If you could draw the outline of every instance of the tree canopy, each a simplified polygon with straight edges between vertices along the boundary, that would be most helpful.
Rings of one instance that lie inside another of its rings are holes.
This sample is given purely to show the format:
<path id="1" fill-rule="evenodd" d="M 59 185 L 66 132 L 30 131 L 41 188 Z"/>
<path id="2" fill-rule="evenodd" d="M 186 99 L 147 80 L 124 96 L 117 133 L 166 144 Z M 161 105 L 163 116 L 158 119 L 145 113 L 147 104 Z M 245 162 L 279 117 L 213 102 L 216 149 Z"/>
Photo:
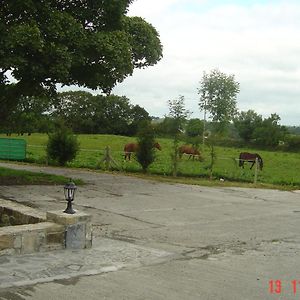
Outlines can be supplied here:
<path id="1" fill-rule="evenodd" d="M 271 117 L 266 118 L 262 121 L 261 125 L 255 128 L 253 135 L 253 137 L 255 140 L 257 144 L 265 146 L 278 146 L 279 142 L 284 140 L 285 134 L 286 136 L 287 131 L 285 127 L 279 124 L 280 118 L 279 114 L 274 113 L 269 116 Z"/>
<path id="2" fill-rule="evenodd" d="M 142 121 L 151 121 L 151 118 L 146 110 L 142 106 L 130 104 L 129 98 L 117 96 L 112 94 L 107 96 L 103 95 L 94 95 L 85 91 L 72 91 L 59 93 L 49 102 L 49 99 L 41 97 L 22 97 L 7 119 L 0 127 L 0 132 L 11 133 L 15 132 L 18 133 L 51 132 L 55 128 L 55 124 L 59 124 L 61 122 L 65 124 L 76 133 L 86 133 L 135 135 Z"/>
<path id="3" fill-rule="evenodd" d="M 278 146 L 279 142 L 285 140 L 288 132 L 286 127 L 279 124 L 280 119 L 279 115 L 275 113 L 271 114 L 268 118 L 264 118 L 253 110 L 249 110 L 240 112 L 234 120 L 234 124 L 237 130 L 240 137 L 247 143 L 251 142 L 258 145 L 263 146 Z"/>
<path id="4" fill-rule="evenodd" d="M 253 136 L 255 129 L 261 126 L 263 120 L 261 115 L 259 115 L 253 110 L 250 110 L 246 111 L 240 111 L 234 119 L 234 126 L 235 126 L 237 130 L 239 135 L 244 141 L 249 142 L 254 138 Z"/>
<path id="5" fill-rule="evenodd" d="M 156 64 L 162 58 L 162 46 L 159 39 L 159 35 L 155 28 L 140 17 L 127 17 L 127 11 L 132 0 L 103 0 L 99 1 L 81 0 L 14 0 L 1 0 L 0 11 L 0 103 L 8 111 L 23 94 L 29 96 L 55 92 L 56 84 L 69 85 L 77 85 L 93 89 L 99 89 L 108 95 L 116 84 L 132 74 L 134 68 L 142 68 Z M 15 82 L 11 83 L 10 76 L 14 78 Z M 4 117 L 3 112 L 0 117 Z"/>
<path id="6" fill-rule="evenodd" d="M 93 96 L 91 93 L 80 91 L 76 92 L 64 92 L 58 94 L 50 115 L 54 119 L 62 119 L 75 133 L 97 133 L 114 134 L 135 135 L 141 122 L 146 120 L 150 121 L 151 119 L 147 111 L 138 105 L 131 105 L 129 99 L 124 96 L 120 97 L 112 94 L 108 96 L 100 95 Z"/>
<path id="7" fill-rule="evenodd" d="M 217 122 L 222 126 L 226 125 L 228 122 L 232 120 L 236 113 L 236 97 L 239 90 L 239 83 L 234 80 L 234 75 L 227 75 L 223 73 L 218 70 L 213 70 L 208 74 L 204 72 L 204 73 L 198 92 L 200 95 L 199 107 L 202 110 L 208 111 L 211 115 L 212 121 Z"/>

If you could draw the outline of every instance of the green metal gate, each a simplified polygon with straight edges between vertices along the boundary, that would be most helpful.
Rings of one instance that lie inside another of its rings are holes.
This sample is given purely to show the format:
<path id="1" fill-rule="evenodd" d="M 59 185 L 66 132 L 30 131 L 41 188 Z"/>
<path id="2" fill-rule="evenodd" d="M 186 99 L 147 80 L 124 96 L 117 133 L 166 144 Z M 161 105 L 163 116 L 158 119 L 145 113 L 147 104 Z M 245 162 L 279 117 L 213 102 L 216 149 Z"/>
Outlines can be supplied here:
<path id="1" fill-rule="evenodd" d="M 19 160 L 24 160 L 26 157 L 26 141 L 23 139 L 4 138 L 0 138 L 0 159 Z"/>

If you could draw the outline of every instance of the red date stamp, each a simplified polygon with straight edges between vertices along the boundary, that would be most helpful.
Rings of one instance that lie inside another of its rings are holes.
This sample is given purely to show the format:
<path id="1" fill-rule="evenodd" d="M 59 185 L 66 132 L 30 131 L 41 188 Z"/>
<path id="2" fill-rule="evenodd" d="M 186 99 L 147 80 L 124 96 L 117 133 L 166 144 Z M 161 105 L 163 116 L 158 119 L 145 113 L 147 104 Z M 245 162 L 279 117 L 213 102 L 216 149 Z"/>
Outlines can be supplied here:
<path id="1" fill-rule="evenodd" d="M 298 293 L 296 292 L 300 293 L 300 280 L 283 281 L 278 279 L 276 280 L 270 280 L 269 283 L 269 293 L 272 294 L 280 294 L 284 291 L 286 292 L 287 290 L 292 291 L 295 296 Z"/>

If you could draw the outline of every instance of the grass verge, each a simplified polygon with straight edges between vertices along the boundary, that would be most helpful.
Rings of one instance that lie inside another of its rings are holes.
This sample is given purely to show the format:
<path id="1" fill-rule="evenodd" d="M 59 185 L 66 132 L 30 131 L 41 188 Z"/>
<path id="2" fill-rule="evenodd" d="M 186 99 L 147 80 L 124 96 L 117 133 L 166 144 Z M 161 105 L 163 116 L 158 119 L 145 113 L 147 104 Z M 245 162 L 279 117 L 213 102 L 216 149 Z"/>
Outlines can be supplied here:
<path id="1" fill-rule="evenodd" d="M 21 170 L 16 170 L 0 167 L 0 185 L 64 185 L 69 179 L 69 178 L 62 176 L 34 172 Z M 79 185 L 83 183 L 81 180 L 75 180 L 75 184 Z"/>
<path id="2" fill-rule="evenodd" d="M 268 189 L 272 189 L 284 191 L 291 191 L 299 188 L 294 186 L 288 185 L 280 185 L 264 183 L 256 183 L 258 184 L 244 182 L 234 181 L 221 181 L 218 179 L 211 179 L 213 180 L 203 178 L 187 177 L 182 177 L 178 176 L 176 177 L 159 175 L 140 173 L 137 172 L 133 173 L 114 171 L 103 171 L 103 172 L 117 175 L 116 174 L 138 178 L 146 180 L 151 180 L 173 184 L 182 184 L 202 186 L 211 187 L 232 187 L 251 188 Z"/>

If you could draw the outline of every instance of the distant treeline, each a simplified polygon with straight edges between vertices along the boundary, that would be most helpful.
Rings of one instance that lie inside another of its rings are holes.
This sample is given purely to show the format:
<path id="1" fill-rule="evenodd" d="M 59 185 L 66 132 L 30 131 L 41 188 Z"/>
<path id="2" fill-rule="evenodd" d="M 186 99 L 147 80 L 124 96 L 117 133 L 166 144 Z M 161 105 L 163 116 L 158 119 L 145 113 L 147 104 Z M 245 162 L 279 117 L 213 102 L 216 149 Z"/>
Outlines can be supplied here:
<path id="1" fill-rule="evenodd" d="M 300 126 L 287 126 L 287 129 L 289 133 L 296 135 L 300 135 Z"/>
<path id="2" fill-rule="evenodd" d="M 75 133 L 97 134 L 135 135 L 140 122 L 146 120 L 151 120 L 147 111 L 139 105 L 131 105 L 128 98 L 114 95 L 104 96 L 106 95 L 92 95 L 91 93 L 82 91 L 66 92 L 58 93 L 57 96 L 50 99 L 46 98 L 42 98 L 24 97 L 10 116 L 5 124 L 1 124 L 1 132 L 9 134 L 14 132 L 20 134 L 27 133 L 40 132 L 45 133 L 52 132 L 56 124 L 62 122 Z"/>
<path id="3" fill-rule="evenodd" d="M 108 134 L 134 136 L 138 133 L 142 121 L 151 121 L 157 136 L 166 137 L 172 137 L 173 120 L 169 117 L 159 118 L 151 117 L 143 107 L 131 104 L 128 98 L 114 95 L 93 95 L 89 92 L 79 91 L 58 93 L 53 99 L 45 98 L 24 97 L 9 117 L 6 123 L 0 123 L 0 132 L 5 133 L 30 134 L 35 132 L 46 133 L 53 132 L 58 124 L 63 123 L 75 133 L 94 134 Z M 238 112 L 231 123 L 227 124 L 226 128 L 216 141 L 217 144 L 228 146 L 251 146 L 292 151 L 300 151 L 300 127 L 292 126 L 287 127 L 279 124 L 280 118 L 275 112 L 265 119 L 252 110 Z M 204 127 L 204 121 L 196 118 L 187 120 L 181 135 L 181 140 L 186 143 L 193 144 L 196 148 L 201 144 L 204 136 L 208 138 L 220 124 L 206 121 Z"/>

